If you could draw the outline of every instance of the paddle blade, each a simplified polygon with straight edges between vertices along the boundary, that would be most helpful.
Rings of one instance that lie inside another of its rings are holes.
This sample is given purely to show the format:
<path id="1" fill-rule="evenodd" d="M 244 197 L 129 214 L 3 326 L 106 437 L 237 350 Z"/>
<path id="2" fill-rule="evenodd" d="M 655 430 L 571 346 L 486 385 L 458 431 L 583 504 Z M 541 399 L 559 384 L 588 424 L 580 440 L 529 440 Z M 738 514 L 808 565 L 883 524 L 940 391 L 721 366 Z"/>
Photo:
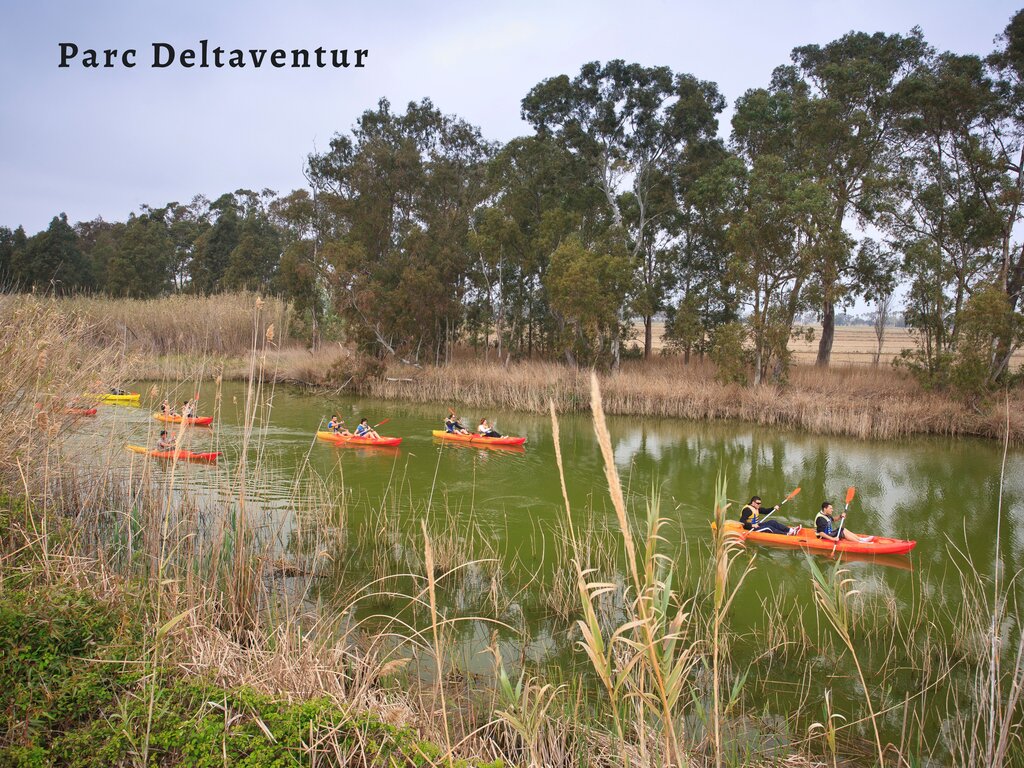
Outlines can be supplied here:
<path id="1" fill-rule="evenodd" d="M 801 487 L 798 486 L 786 497 L 784 501 L 788 501 L 792 499 L 801 492 Z"/>
<path id="2" fill-rule="evenodd" d="M 848 506 L 853 499 L 855 494 L 855 487 L 850 486 L 846 492 L 845 503 Z"/>
<path id="3" fill-rule="evenodd" d="M 387 418 L 386 418 L 374 425 L 374 428 L 382 425 L 387 423 L 392 419 L 389 417 Z"/>

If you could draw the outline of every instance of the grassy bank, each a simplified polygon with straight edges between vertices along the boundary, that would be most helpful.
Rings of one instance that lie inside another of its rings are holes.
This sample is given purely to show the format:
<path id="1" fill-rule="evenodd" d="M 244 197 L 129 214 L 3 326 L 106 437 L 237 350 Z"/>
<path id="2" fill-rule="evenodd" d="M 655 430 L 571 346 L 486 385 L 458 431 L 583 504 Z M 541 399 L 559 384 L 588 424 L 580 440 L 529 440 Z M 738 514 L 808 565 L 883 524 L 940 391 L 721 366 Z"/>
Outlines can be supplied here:
<path id="1" fill-rule="evenodd" d="M 0 732 L 0 764 L 15 767 L 106 768 L 110 766 L 302 766 L 431 766 L 442 762 L 443 749 L 418 737 L 411 729 L 388 723 L 370 712 L 358 712 L 327 695 L 294 696 L 253 677 L 252 669 L 224 668 L 215 673 L 193 673 L 196 653 L 186 652 L 191 643 L 210 644 L 210 631 L 199 636 L 178 616 L 159 625 L 150 585 L 111 578 L 97 564 L 42 552 L 40 538 L 5 556 L 0 599 L 0 710 L 6 717 Z M 452 765 L 485 765 L 479 762 L 451 761 Z M 12 531 L 0 530 L 6 540 Z"/>

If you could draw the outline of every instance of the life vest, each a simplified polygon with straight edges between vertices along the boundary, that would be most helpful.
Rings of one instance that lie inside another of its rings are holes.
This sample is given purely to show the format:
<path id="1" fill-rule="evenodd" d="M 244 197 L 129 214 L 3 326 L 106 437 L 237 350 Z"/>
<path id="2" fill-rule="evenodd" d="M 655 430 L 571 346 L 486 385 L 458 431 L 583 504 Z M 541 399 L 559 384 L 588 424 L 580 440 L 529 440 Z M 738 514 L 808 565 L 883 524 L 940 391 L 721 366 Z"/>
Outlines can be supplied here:
<path id="1" fill-rule="evenodd" d="M 758 510 L 748 503 L 741 510 L 740 520 L 746 525 L 750 525 L 752 526 L 757 524 L 759 514 Z M 748 509 L 750 511 L 750 515 L 744 521 L 744 516 Z"/>
<path id="2" fill-rule="evenodd" d="M 834 519 L 827 515 L 823 511 L 819 511 L 815 519 L 815 523 L 816 533 L 821 533 L 821 531 L 817 531 L 817 524 L 819 519 L 823 519 L 825 522 L 826 532 L 829 536 L 834 535 L 833 527 Z"/>

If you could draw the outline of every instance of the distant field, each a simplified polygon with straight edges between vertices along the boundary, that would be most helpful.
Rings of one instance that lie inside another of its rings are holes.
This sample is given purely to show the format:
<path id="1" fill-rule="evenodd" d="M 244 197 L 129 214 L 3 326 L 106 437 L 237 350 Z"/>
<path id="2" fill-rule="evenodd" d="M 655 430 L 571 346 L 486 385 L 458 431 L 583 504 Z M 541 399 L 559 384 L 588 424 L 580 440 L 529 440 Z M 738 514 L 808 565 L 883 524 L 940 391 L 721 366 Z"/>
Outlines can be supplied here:
<path id="1" fill-rule="evenodd" d="M 840 326 L 836 328 L 831 361 L 835 363 L 854 365 L 869 365 L 873 363 L 877 342 L 874 329 L 868 326 Z M 904 349 L 914 349 L 916 345 L 914 338 L 907 328 L 886 328 L 881 358 L 881 362 L 887 364 Z M 810 326 L 814 332 L 813 342 L 800 339 L 791 339 L 790 348 L 793 353 L 794 362 L 798 364 L 814 364 L 821 332 L 821 326 Z M 665 324 L 656 322 L 653 328 L 654 339 L 653 344 L 655 353 L 665 347 L 662 338 Z M 643 346 L 643 325 L 639 324 L 634 327 L 634 340 L 631 344 Z M 1013 357 L 1012 364 L 1014 368 L 1024 363 L 1024 351 L 1019 351 Z"/>

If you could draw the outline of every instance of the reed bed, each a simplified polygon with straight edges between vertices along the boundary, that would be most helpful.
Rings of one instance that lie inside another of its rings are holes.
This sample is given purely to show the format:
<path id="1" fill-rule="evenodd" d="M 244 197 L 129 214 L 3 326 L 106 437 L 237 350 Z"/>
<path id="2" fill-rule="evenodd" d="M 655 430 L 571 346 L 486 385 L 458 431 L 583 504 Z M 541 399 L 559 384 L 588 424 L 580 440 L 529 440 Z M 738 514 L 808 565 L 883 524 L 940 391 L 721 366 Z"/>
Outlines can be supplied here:
<path id="1" fill-rule="evenodd" d="M 178 294 L 152 299 L 117 299 L 100 296 L 77 296 L 51 300 L 58 311 L 81 318 L 88 324 L 95 345 L 150 355 L 179 354 L 189 356 L 220 355 L 247 355 L 252 343 L 252 319 L 257 302 L 261 305 L 260 313 L 265 319 L 264 328 L 273 327 L 279 345 L 287 345 L 291 311 L 289 303 L 280 299 L 243 292 L 205 296 Z M 21 296 L 10 299 L 14 301 L 32 300 Z"/>
<path id="2" fill-rule="evenodd" d="M 971 436 L 1002 439 L 1005 403 L 999 398 L 978 412 L 939 393 L 927 391 L 903 373 L 887 368 L 794 368 L 787 383 L 753 388 L 718 383 L 711 364 L 696 362 L 686 364 L 676 357 L 643 362 L 627 361 L 618 372 L 599 376 L 605 411 L 611 414 L 696 420 L 738 420 L 768 426 L 803 430 L 819 434 L 844 435 L 863 439 L 894 440 L 922 434 L 954 437 Z M 586 411 L 589 407 L 589 372 L 554 363 L 529 362 L 498 365 L 469 361 L 450 366 L 418 370 L 394 369 L 385 377 L 371 382 L 367 393 L 379 398 L 446 403 L 543 413 L 552 399 L 559 411 Z M 1019 388 L 1008 393 L 1011 413 L 1010 433 L 1012 445 L 1024 443 L 1024 393 Z"/>

